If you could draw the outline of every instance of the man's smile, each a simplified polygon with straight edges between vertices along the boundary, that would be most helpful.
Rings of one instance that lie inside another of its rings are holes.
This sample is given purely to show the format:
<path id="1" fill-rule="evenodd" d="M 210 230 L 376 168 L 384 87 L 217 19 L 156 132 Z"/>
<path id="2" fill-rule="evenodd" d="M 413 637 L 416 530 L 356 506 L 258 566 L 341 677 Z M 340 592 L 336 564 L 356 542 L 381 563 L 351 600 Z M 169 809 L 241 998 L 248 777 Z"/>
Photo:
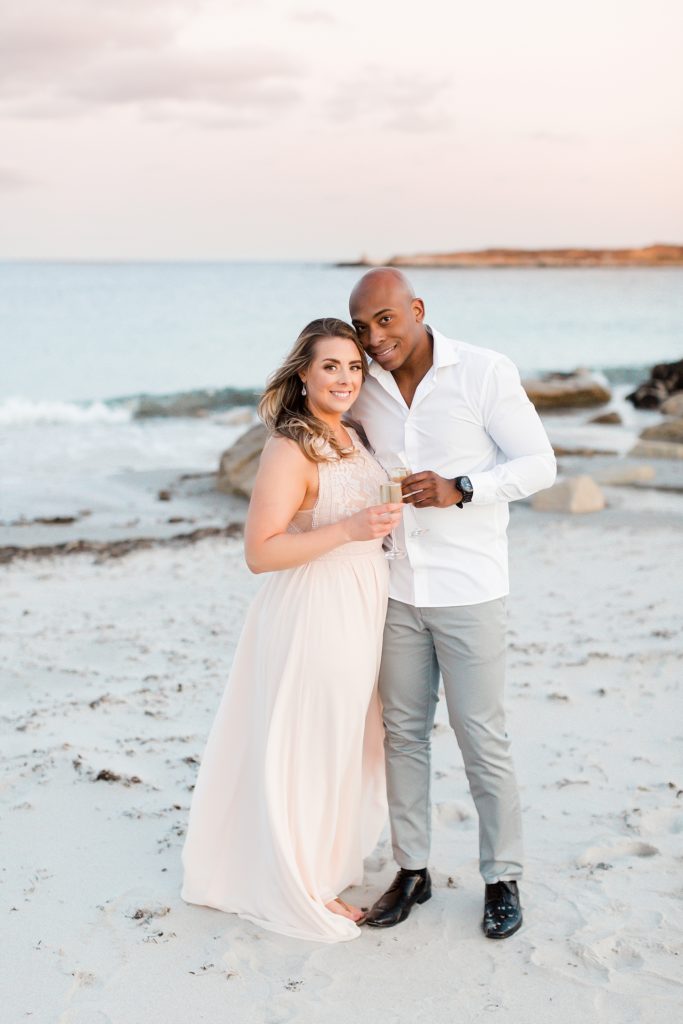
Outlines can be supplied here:
<path id="1" fill-rule="evenodd" d="M 392 354 L 398 346 L 398 342 L 396 342 L 379 350 L 376 352 L 372 353 L 372 358 L 380 361 L 386 358 Z"/>

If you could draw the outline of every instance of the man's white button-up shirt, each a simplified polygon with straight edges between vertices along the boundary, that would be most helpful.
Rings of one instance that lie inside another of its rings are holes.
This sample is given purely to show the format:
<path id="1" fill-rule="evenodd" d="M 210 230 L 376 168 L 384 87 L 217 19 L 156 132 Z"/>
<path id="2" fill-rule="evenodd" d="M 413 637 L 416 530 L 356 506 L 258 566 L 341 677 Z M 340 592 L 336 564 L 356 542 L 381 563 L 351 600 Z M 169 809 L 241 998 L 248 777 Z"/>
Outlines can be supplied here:
<path id="1" fill-rule="evenodd" d="M 373 361 L 362 390 L 349 415 L 362 425 L 376 456 L 386 469 L 406 463 L 414 473 L 429 469 L 446 478 L 468 475 L 474 488 L 473 500 L 462 507 L 416 509 L 406 504 L 401 525 L 396 531 L 396 543 L 407 552 L 407 558 L 391 561 L 390 597 L 417 607 L 468 605 L 492 600 L 509 593 L 507 544 L 508 504 L 553 484 L 556 473 L 555 457 L 541 420 L 522 387 L 516 367 L 505 355 L 451 339 L 431 330 L 434 342 L 432 367 L 419 384 L 409 408 L 391 373 Z"/>

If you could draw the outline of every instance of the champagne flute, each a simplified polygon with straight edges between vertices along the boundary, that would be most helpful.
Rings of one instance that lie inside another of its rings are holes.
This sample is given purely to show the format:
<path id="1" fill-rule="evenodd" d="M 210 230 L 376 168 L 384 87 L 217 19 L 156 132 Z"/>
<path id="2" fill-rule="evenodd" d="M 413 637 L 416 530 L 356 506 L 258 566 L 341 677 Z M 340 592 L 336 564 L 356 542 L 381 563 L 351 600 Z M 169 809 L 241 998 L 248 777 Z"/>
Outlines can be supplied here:
<path id="1" fill-rule="evenodd" d="M 400 483 L 388 481 L 380 483 L 380 503 L 400 503 L 403 499 Z M 391 547 L 384 552 L 387 559 L 400 559 L 406 557 L 406 552 L 397 547 L 393 529 L 389 535 L 391 543 Z"/>
<path id="2" fill-rule="evenodd" d="M 389 469 L 389 476 L 391 481 L 400 483 L 412 474 L 412 469 L 405 465 L 396 466 Z M 410 537 L 417 537 L 425 534 L 430 531 L 426 528 L 417 527 L 410 532 Z M 403 459 L 402 452 L 398 457 Z"/>

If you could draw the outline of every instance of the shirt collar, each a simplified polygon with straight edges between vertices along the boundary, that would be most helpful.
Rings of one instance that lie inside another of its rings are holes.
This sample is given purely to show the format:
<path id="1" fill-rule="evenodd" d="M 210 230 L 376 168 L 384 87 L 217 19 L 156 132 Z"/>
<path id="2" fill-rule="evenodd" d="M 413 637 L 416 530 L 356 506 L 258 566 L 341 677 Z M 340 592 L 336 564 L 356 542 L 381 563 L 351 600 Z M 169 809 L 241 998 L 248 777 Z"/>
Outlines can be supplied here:
<path id="1" fill-rule="evenodd" d="M 433 365 L 437 370 L 443 367 L 457 364 L 460 360 L 460 356 L 456 342 L 446 337 L 437 331 L 430 329 L 434 340 L 434 356 Z"/>
<path id="2" fill-rule="evenodd" d="M 460 355 L 457 348 L 457 344 L 429 326 L 425 325 L 428 332 L 432 335 L 434 343 L 433 350 L 433 368 L 438 370 L 445 366 L 457 364 L 460 360 Z M 390 371 L 386 370 L 375 360 L 371 360 L 369 366 L 368 373 L 376 379 L 381 380 L 392 376 Z"/>

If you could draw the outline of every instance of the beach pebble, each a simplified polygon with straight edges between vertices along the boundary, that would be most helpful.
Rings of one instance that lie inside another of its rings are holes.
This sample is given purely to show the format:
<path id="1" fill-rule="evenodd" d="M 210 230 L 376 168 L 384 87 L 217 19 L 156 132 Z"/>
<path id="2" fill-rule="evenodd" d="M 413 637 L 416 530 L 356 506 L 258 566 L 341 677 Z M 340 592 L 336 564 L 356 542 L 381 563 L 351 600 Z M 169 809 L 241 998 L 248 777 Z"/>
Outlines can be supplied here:
<path id="1" fill-rule="evenodd" d="M 547 489 L 536 493 L 532 500 L 532 506 L 535 510 L 544 511 L 580 513 L 596 512 L 605 509 L 606 503 L 602 490 L 592 478 L 586 475 L 581 475 L 564 480 Z"/>

